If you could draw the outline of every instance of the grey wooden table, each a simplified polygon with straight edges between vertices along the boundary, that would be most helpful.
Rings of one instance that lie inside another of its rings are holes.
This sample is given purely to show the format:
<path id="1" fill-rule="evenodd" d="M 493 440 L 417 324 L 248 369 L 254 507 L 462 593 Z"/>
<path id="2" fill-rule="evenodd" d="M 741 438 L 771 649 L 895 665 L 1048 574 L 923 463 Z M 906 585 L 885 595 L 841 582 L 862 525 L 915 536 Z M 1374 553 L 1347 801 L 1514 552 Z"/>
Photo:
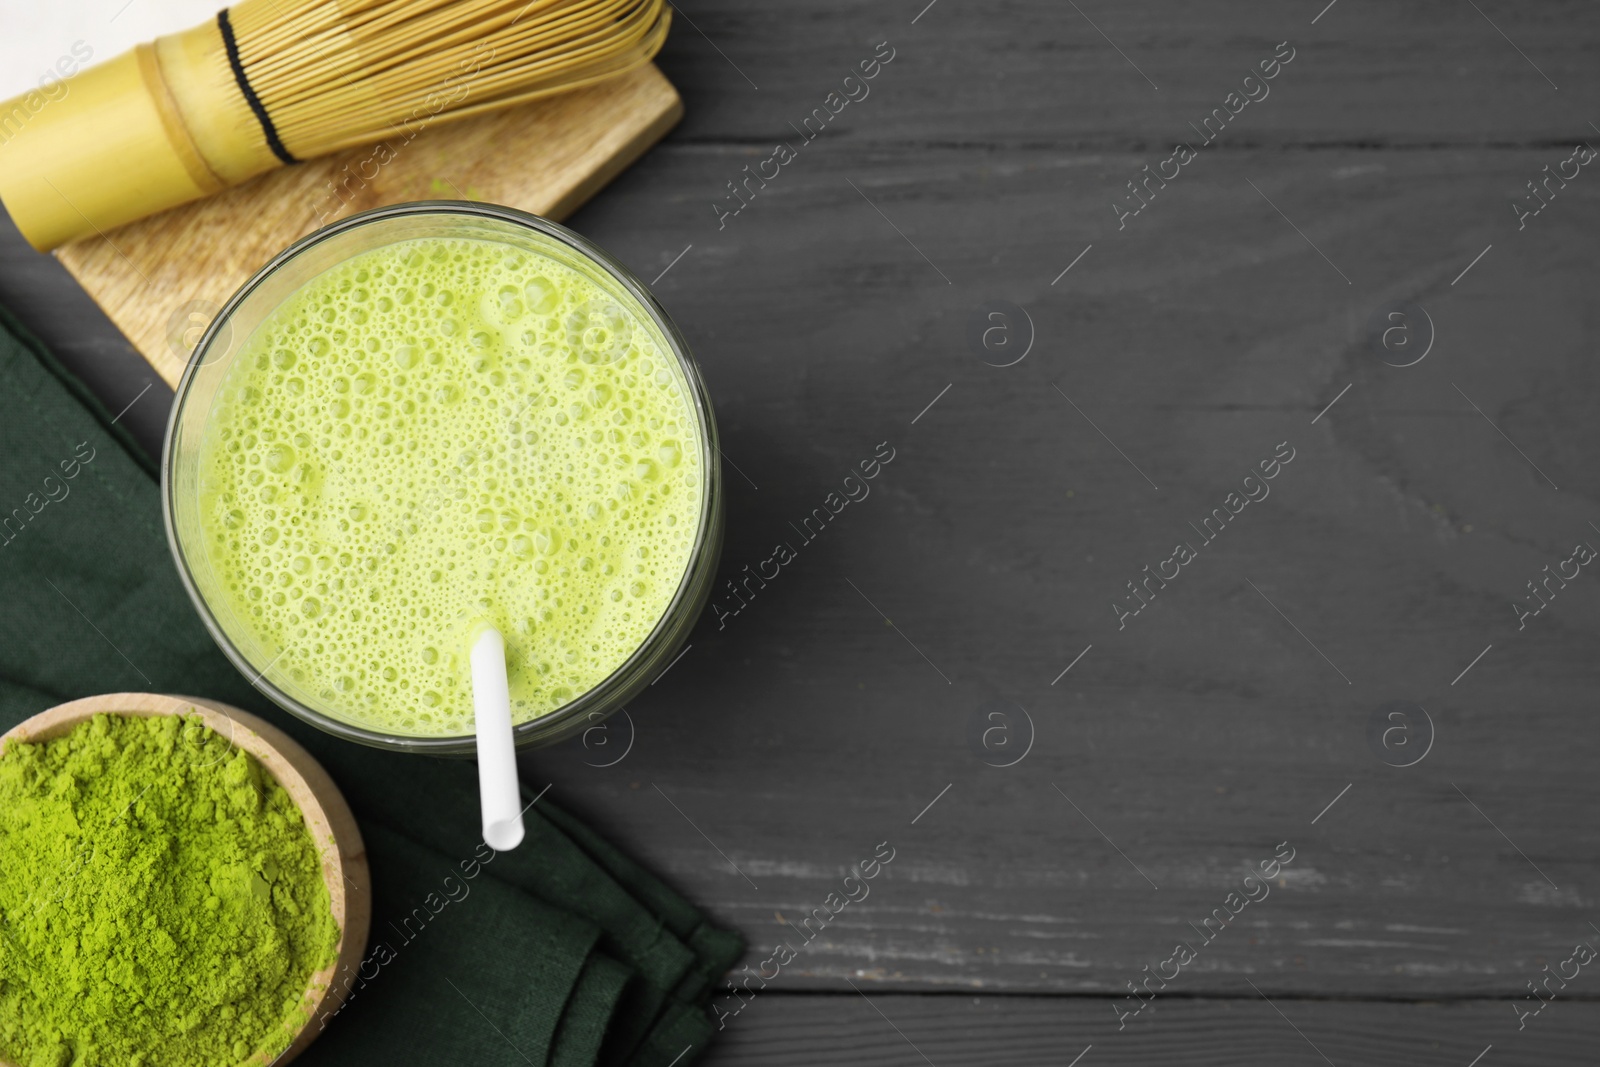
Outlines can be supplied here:
<path id="1" fill-rule="evenodd" d="M 730 501 L 723 579 L 751 583 L 723 592 L 673 669 L 603 733 L 525 758 L 525 772 L 752 941 L 712 1062 L 810 1064 L 1590 1064 L 1600 1057 L 1600 974 L 1574 946 L 1598 945 L 1595 694 L 1600 585 L 1579 545 L 1600 547 L 1594 252 L 1600 185 L 1583 144 L 1600 145 L 1600 9 L 1577 2 L 1045 3 L 703 3 L 685 8 L 661 62 L 688 102 L 683 126 L 571 221 L 648 278 L 694 345 L 719 411 Z M 0 243 L 0 294 L 119 410 L 155 379 L 62 272 L 7 231 Z M 157 440 L 169 394 L 157 383 L 124 418 L 147 441 Z M 845 476 L 873 456 L 893 455 L 862 488 Z M 865 884 L 846 877 L 875 853 L 894 856 Z M 775 544 L 795 555 L 771 577 Z"/>

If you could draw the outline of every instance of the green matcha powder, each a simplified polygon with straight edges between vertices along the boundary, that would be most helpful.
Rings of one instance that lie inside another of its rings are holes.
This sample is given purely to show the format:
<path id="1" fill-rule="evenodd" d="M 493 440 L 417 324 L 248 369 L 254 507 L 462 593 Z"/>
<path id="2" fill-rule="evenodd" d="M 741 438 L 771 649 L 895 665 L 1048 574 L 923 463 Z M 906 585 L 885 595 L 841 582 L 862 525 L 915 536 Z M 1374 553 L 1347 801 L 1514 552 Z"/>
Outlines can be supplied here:
<path id="1" fill-rule="evenodd" d="M 289 1044 L 304 1017 L 301 999 L 312 972 L 333 961 L 339 936 L 314 841 L 290 796 L 257 762 L 197 718 L 98 715 L 61 738 L 38 744 L 9 744 L 0 760 L 0 1059 L 27 1067 L 222 1067 L 256 1057 L 265 1064 Z"/>

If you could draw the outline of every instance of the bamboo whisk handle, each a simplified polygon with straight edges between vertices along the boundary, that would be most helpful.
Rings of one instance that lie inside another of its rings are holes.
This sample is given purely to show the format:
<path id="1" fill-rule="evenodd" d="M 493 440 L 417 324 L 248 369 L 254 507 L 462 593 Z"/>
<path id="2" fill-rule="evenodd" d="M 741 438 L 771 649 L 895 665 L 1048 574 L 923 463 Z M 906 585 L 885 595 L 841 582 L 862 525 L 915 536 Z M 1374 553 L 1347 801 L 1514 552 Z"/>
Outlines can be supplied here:
<path id="1" fill-rule="evenodd" d="M 450 121 L 605 80 L 647 62 L 660 48 L 670 24 L 670 8 L 655 0 L 437 0 L 242 0 L 200 27 L 159 39 L 59 83 L 60 95 L 32 92 L 0 105 L 0 199 L 27 240 L 42 252 L 234 186 L 279 165 L 365 144 L 436 121 Z"/>
<path id="2" fill-rule="evenodd" d="M 60 83 L 66 92 L 52 100 L 33 92 L 0 105 L 0 198 L 20 231 L 41 252 L 211 194 L 278 165 L 229 67 L 216 22 L 136 48 Z"/>

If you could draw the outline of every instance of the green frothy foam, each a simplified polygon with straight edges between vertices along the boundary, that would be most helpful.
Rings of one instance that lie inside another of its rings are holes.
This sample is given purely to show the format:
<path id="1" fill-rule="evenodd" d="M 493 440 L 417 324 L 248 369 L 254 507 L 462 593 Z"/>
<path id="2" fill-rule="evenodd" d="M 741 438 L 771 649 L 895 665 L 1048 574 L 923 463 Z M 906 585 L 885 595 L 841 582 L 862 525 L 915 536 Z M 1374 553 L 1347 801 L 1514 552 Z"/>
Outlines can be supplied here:
<path id="1" fill-rule="evenodd" d="M 202 591 L 230 632 L 239 626 L 280 677 L 341 719 L 389 732 L 426 736 L 472 732 L 468 643 L 474 622 L 484 618 L 505 636 L 514 720 L 521 722 L 560 707 L 610 676 L 646 640 L 676 593 L 694 547 L 702 504 L 701 439 L 682 370 L 640 305 L 552 258 L 482 239 L 426 239 L 401 242 L 361 254 L 309 280 L 265 320 L 240 349 L 218 393 L 200 451 L 200 518 L 210 575 L 196 569 Z"/>

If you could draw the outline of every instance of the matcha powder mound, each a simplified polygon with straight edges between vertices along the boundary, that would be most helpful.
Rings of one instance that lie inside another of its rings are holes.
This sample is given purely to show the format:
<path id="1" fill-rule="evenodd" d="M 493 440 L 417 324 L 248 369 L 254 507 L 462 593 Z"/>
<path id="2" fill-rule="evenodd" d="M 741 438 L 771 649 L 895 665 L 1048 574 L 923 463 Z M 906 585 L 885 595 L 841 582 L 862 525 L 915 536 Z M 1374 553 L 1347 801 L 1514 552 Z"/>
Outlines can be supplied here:
<path id="1" fill-rule="evenodd" d="M 312 972 L 333 961 L 338 939 L 316 845 L 291 797 L 258 763 L 195 718 L 97 715 L 61 738 L 38 744 L 10 743 L 0 761 L 0 1058 L 25 1067 L 228 1067 L 261 1052 L 266 1063 L 287 1046 L 303 1017 L 300 1001 Z"/>

